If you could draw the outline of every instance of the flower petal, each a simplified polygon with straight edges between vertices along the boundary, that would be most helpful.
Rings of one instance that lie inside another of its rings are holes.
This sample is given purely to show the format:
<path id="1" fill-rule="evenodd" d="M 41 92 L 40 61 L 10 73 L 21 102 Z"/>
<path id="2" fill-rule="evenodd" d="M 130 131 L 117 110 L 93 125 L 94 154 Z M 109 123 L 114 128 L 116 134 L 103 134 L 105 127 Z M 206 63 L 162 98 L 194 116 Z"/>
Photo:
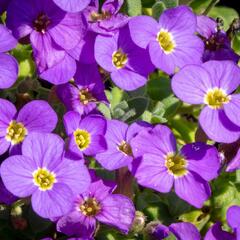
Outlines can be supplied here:
<path id="1" fill-rule="evenodd" d="M 201 236 L 198 230 L 193 224 L 185 222 L 180 222 L 182 223 L 174 223 L 169 226 L 169 230 L 174 233 L 178 240 L 201 240 Z"/>
<path id="2" fill-rule="evenodd" d="M 133 204 L 131 200 L 128 198 L 122 195 L 118 194 L 113 194 L 115 195 L 110 195 L 105 199 L 101 202 L 102 210 L 96 217 L 98 221 L 99 221 L 108 225 L 111 225 L 116 227 L 122 231 L 122 232 L 127 233 L 130 229 L 135 216 L 135 209 Z"/>
<path id="3" fill-rule="evenodd" d="M 69 187 L 67 185 L 60 183 L 55 183 L 52 189 L 51 190 L 43 191 L 39 190 L 34 193 L 31 200 L 33 209 L 38 215 L 44 218 L 49 218 L 60 217 L 66 214 L 72 209 L 73 205 L 73 194 Z"/>
<path id="4" fill-rule="evenodd" d="M 35 131 L 40 132 L 50 132 L 54 130 L 57 124 L 58 119 L 57 115 L 50 105 L 45 101 L 41 100 L 35 100 L 28 103 L 22 107 L 18 114 L 17 121 L 22 122 L 29 132 Z"/>
<path id="5" fill-rule="evenodd" d="M 230 143 L 231 143 L 237 140 L 240 136 L 240 127 L 237 126 L 230 121 L 226 115 L 223 110 L 215 110 L 210 108 L 206 106 L 200 113 L 199 122 L 202 128 L 209 138 L 217 142 Z"/>
<path id="6" fill-rule="evenodd" d="M 195 30 L 196 32 L 197 22 L 196 15 L 192 12 L 191 8 L 186 6 L 179 6 L 177 7 L 168 9 L 164 11 L 161 15 L 159 20 L 159 24 L 162 28 L 174 33 L 180 33 L 184 35 L 190 34 L 194 34 Z"/>
<path id="7" fill-rule="evenodd" d="M 10 123 L 14 118 L 17 112 L 16 107 L 10 101 L 3 99 L 0 98 L 0 137 L 2 137 L 6 135 L 6 130 Z"/>
<path id="8" fill-rule="evenodd" d="M 114 83 L 119 87 L 124 90 L 128 91 L 132 91 L 145 85 L 147 81 L 147 76 L 144 76 L 136 72 L 126 68 L 124 68 L 112 72 L 111 74 L 111 78 Z"/>
<path id="9" fill-rule="evenodd" d="M 80 120 L 81 122 L 81 117 L 79 113 L 72 111 L 70 111 L 66 113 L 63 118 L 64 125 L 67 135 L 69 135 L 73 133 L 78 127 L 79 129 Z"/>
<path id="10" fill-rule="evenodd" d="M 238 149 L 238 151 L 236 155 L 235 156 L 228 165 L 226 171 L 229 172 L 236 171 L 234 170 L 240 169 L 240 149 Z"/>
<path id="11" fill-rule="evenodd" d="M 87 190 L 89 186 L 91 181 L 89 173 L 83 161 L 74 161 L 64 158 L 62 162 L 58 165 L 53 170 L 57 177 L 57 181 L 60 183 L 64 183 L 65 184 L 71 189 L 74 194 L 75 195 L 79 194 Z"/>
<path id="12" fill-rule="evenodd" d="M 163 125 L 157 124 L 154 128 L 141 131 L 135 138 L 131 140 L 131 144 L 133 152 L 134 157 L 141 156 L 146 153 L 150 153 L 163 156 L 169 153 L 174 153 L 176 150 L 176 142 L 175 138 L 173 134 L 169 128 Z"/>
<path id="13" fill-rule="evenodd" d="M 66 11 L 71 12 L 77 12 L 81 11 L 85 8 L 87 7 L 87 6 L 90 2 L 90 0 L 66 0 L 68 1 L 64 0 L 53 0 L 59 7 Z"/>
<path id="14" fill-rule="evenodd" d="M 18 74 L 18 65 L 16 59 L 13 57 L 4 53 L 0 53 L 0 89 L 3 89 L 11 87 L 15 82 L 17 80 Z"/>
<path id="15" fill-rule="evenodd" d="M 95 218 L 89 218 L 84 216 L 80 213 L 76 211 L 74 211 L 60 218 L 57 222 L 57 231 L 58 231 L 70 236 L 74 235 L 75 236 L 82 237 L 87 240 L 89 239 L 88 237 L 92 236 L 95 230 L 96 225 L 96 221 Z"/>
<path id="16" fill-rule="evenodd" d="M 61 19 L 60 17 L 61 20 L 57 25 L 49 29 L 48 31 L 53 39 L 54 39 L 55 43 L 62 47 L 64 49 L 69 50 L 77 46 L 77 45 L 84 36 L 86 32 L 87 25 L 85 20 L 83 17 L 82 13 L 73 13 L 75 14 L 70 13 L 66 13 Z M 59 15 L 58 17 L 58 22 L 59 20 Z M 79 5 L 83 5 L 81 4 L 79 3 Z"/>
<path id="17" fill-rule="evenodd" d="M 171 83 L 172 89 L 176 96 L 182 100 L 183 101 L 192 104 L 200 104 L 204 102 L 204 97 L 208 89 L 212 88 L 212 86 L 210 76 L 206 70 L 202 67 L 197 65 L 188 65 L 182 69 L 177 73 L 174 76 Z"/>
<path id="18" fill-rule="evenodd" d="M 164 192 L 165 193 L 170 191 L 173 185 L 174 177 L 168 173 L 167 169 L 165 166 L 165 159 L 162 157 L 158 155 L 150 154 L 145 154 L 136 170 L 133 173 L 136 178 L 138 183 L 143 186 L 153 189 L 160 192 Z"/>
<path id="19" fill-rule="evenodd" d="M 230 227 L 234 230 L 236 230 L 240 228 L 240 206 L 232 206 L 228 209 L 227 214 L 227 221 Z"/>
<path id="20" fill-rule="evenodd" d="M 147 48 L 148 45 L 150 41 L 155 40 L 156 40 L 157 36 L 157 33 L 159 28 L 157 23 L 152 17 L 146 16 L 139 16 L 132 18 L 129 22 L 129 27 L 132 40 L 136 43 L 135 44 L 142 48 Z"/>
<path id="21" fill-rule="evenodd" d="M 10 146 L 10 142 L 9 142 L 4 138 L 6 137 L 0 137 L 0 155 L 4 154 L 9 148 Z"/>
<path id="22" fill-rule="evenodd" d="M 217 23 L 211 18 L 207 16 L 203 15 L 199 15 L 198 17 L 197 15 L 197 32 L 202 36 L 208 39 L 209 37 L 210 39 L 211 35 L 215 33 L 217 28 Z"/>
<path id="23" fill-rule="evenodd" d="M 10 30 L 7 29 L 4 25 L 0 25 L 0 52 L 4 52 L 8 51 L 12 49 L 17 45 L 17 41 L 12 35 L 10 31 Z"/>
<path id="24" fill-rule="evenodd" d="M 95 58 L 98 64 L 107 71 L 110 72 L 115 71 L 116 69 L 112 62 L 112 56 L 114 52 L 118 50 L 117 42 L 116 42 L 115 38 L 111 37 L 104 36 L 98 35 L 95 42 L 94 50 L 95 54 Z"/>
<path id="25" fill-rule="evenodd" d="M 177 178 L 175 180 L 174 186 L 176 194 L 181 198 L 190 204 L 197 208 L 201 208 L 206 200 L 210 197 L 211 194 L 211 190 L 209 184 L 198 175 L 194 173 L 189 171 L 185 176 Z"/>
<path id="26" fill-rule="evenodd" d="M 115 149 L 113 148 L 108 149 L 104 152 L 97 154 L 95 158 L 102 166 L 104 168 L 111 171 L 114 170 L 127 166 L 130 164 L 133 158 L 132 156 L 129 156 L 118 150 L 117 146 L 117 144 Z"/>
<path id="27" fill-rule="evenodd" d="M 230 96 L 231 98 L 229 103 L 223 105 L 224 111 L 226 115 L 231 121 L 232 122 L 238 126 L 240 126 L 240 94 L 234 94 Z"/>
<path id="28" fill-rule="evenodd" d="M 37 168 L 37 166 L 35 162 L 30 158 L 25 156 L 16 155 L 6 159 L 2 164 L 1 167 L 1 174 L 2 180 L 6 188 L 12 193 L 16 196 L 21 197 L 27 197 L 34 193 L 37 189 L 37 186 L 34 185 L 33 178 L 33 173 Z"/>
<path id="29" fill-rule="evenodd" d="M 63 152 L 64 146 L 64 142 L 58 135 L 49 133 L 31 133 L 26 138 L 23 143 L 22 148 L 22 154 L 25 156 L 30 158 L 35 162 L 36 168 L 40 167 L 41 168 L 46 168 L 50 171 L 52 171 L 57 165 L 61 163 L 62 159 Z"/>
<path id="30" fill-rule="evenodd" d="M 204 240 L 236 240 L 236 237 L 232 234 L 222 230 L 221 224 L 222 223 L 218 222 L 216 223 L 210 228 L 209 229 L 205 236 Z"/>
<path id="31" fill-rule="evenodd" d="M 44 71 L 40 73 L 40 77 L 56 85 L 65 83 L 71 80 L 73 77 L 76 71 L 76 63 L 74 59 L 67 54 L 66 54 L 64 58 L 59 62 L 52 67 L 47 69 Z"/>
<path id="32" fill-rule="evenodd" d="M 238 87 L 240 83 L 240 68 L 232 61 L 212 61 L 214 60 L 206 62 L 202 65 L 207 71 L 210 75 L 211 81 L 213 81 L 213 87 L 217 87 L 221 88 L 225 90 L 227 94 L 231 94 Z"/>
<path id="33" fill-rule="evenodd" d="M 106 121 L 102 116 L 98 115 L 92 115 L 90 116 L 84 117 L 80 123 L 79 128 L 81 129 L 85 129 L 92 135 L 104 135 L 106 131 Z"/>
<path id="34" fill-rule="evenodd" d="M 207 181 L 209 181 L 217 177 L 218 176 L 218 172 L 220 168 L 220 159 L 219 154 L 216 148 L 213 146 L 208 145 L 204 143 L 198 142 L 197 143 L 187 144 L 181 149 L 181 152 L 188 162 L 188 166 L 187 167 L 188 169 L 197 173 L 204 179 Z"/>

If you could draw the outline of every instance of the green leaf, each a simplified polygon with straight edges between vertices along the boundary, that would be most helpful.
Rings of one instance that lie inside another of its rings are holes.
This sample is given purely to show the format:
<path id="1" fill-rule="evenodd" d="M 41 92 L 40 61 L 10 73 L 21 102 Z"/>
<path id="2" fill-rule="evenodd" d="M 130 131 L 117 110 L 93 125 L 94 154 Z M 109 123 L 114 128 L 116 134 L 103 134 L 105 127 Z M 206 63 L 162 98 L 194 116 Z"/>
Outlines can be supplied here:
<path id="1" fill-rule="evenodd" d="M 233 45 L 232 46 L 234 50 L 237 54 L 240 54 L 240 33 L 239 33 L 237 34 L 236 34 L 233 40 Z"/>
<path id="2" fill-rule="evenodd" d="M 111 119 L 111 113 L 109 107 L 105 104 L 102 103 L 98 104 L 98 109 L 107 119 Z"/>
<path id="3" fill-rule="evenodd" d="M 126 0 L 127 6 L 127 11 L 129 16 L 134 16 L 141 15 L 142 13 L 142 5 L 141 0 Z"/>
<path id="4" fill-rule="evenodd" d="M 143 97 L 135 97 L 137 98 L 133 98 L 128 101 L 128 105 L 130 110 L 135 111 L 135 113 L 134 117 L 129 118 L 128 121 L 132 121 L 140 117 L 144 112 L 147 108 L 149 103 L 149 100 L 147 98 Z"/>
<path id="5" fill-rule="evenodd" d="M 211 1 L 212 0 L 195 0 L 191 2 L 190 6 L 194 11 L 194 12 L 198 14 L 202 14 L 204 11 L 208 6 Z"/>
<path id="6" fill-rule="evenodd" d="M 175 115 L 176 112 L 181 105 L 181 101 L 177 98 L 172 95 L 166 98 L 161 102 L 163 103 L 165 110 L 165 114 L 163 115 L 167 118 L 169 118 Z"/>
<path id="7" fill-rule="evenodd" d="M 161 0 L 159 1 L 163 2 L 166 8 L 173 8 L 179 5 L 179 1 L 177 0 Z"/>
<path id="8" fill-rule="evenodd" d="M 238 14 L 236 10 L 232 8 L 219 6 L 220 7 L 215 7 L 211 9 L 208 15 L 216 19 L 218 17 L 222 18 L 224 22 L 224 30 L 226 31 L 229 27 L 233 20 L 233 19 L 238 18 L 239 15 Z"/>
<path id="9" fill-rule="evenodd" d="M 152 10 L 152 17 L 156 19 L 157 20 L 158 20 L 160 16 L 166 8 L 165 4 L 162 2 L 157 2 L 153 5 Z"/>
<path id="10" fill-rule="evenodd" d="M 158 73 L 154 73 L 150 78 L 150 80 L 147 85 L 147 93 L 151 99 L 155 100 L 160 101 L 169 96 L 172 94 L 171 85 L 170 79 L 168 77 L 164 76 L 159 76 L 159 74 Z"/>

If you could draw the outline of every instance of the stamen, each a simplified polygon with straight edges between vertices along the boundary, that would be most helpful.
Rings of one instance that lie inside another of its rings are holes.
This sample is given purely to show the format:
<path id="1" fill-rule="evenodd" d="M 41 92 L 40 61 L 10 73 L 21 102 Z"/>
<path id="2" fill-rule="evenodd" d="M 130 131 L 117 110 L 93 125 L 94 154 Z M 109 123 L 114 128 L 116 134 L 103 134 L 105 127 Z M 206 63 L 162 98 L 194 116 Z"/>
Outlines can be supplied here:
<path id="1" fill-rule="evenodd" d="M 80 90 L 79 95 L 80 102 L 85 105 L 86 105 L 90 102 L 96 102 L 97 100 L 97 99 L 93 97 L 93 96 L 87 87 L 86 89 L 84 89 Z"/>
<path id="2" fill-rule="evenodd" d="M 120 69 L 124 67 L 128 60 L 127 54 L 123 53 L 123 52 L 120 48 L 119 50 L 114 52 L 112 56 L 112 61 L 114 66 L 118 69 Z"/>
<path id="3" fill-rule="evenodd" d="M 48 169 L 43 168 L 39 168 L 39 169 L 33 172 L 33 180 L 35 185 L 39 187 L 40 190 L 44 191 L 52 189 L 53 186 L 56 182 L 56 178 L 54 173 L 47 170 Z"/>
<path id="4" fill-rule="evenodd" d="M 33 22 L 34 28 L 37 32 L 39 32 L 43 34 L 45 34 L 48 27 L 51 22 L 49 18 L 46 14 L 42 13 L 38 15 L 37 19 Z"/>
<path id="5" fill-rule="evenodd" d="M 128 142 L 122 141 L 118 147 L 118 150 L 129 156 L 132 156 L 133 155 L 132 150 L 130 144 L 126 143 Z"/>
<path id="6" fill-rule="evenodd" d="M 230 101 L 231 97 L 226 94 L 224 90 L 221 89 L 216 87 L 216 88 L 211 89 L 205 94 L 204 101 L 208 106 L 214 109 L 218 109 L 222 108 L 224 104 L 228 103 Z"/>
<path id="7" fill-rule="evenodd" d="M 165 165 L 167 168 L 169 173 L 175 176 L 175 177 L 179 177 L 183 176 L 188 173 L 186 166 L 187 166 L 187 162 L 185 158 L 178 154 L 170 153 L 166 155 L 165 160 Z"/>
<path id="8" fill-rule="evenodd" d="M 176 46 L 175 42 L 174 42 L 172 34 L 166 30 L 162 29 L 161 29 L 158 34 L 157 37 L 157 41 L 159 42 L 160 46 L 165 53 L 165 54 L 169 54 L 173 52 Z"/>
<path id="9" fill-rule="evenodd" d="M 89 147 L 89 146 L 91 142 L 91 136 L 89 132 L 85 130 L 79 129 L 77 129 L 74 133 L 74 135 L 75 141 L 79 149 L 82 151 Z"/>
<path id="10" fill-rule="evenodd" d="M 87 198 L 79 207 L 80 210 L 84 215 L 89 216 L 95 216 L 99 213 L 101 209 L 100 205 L 95 198 Z"/>
<path id="11" fill-rule="evenodd" d="M 14 120 L 12 121 L 11 121 L 7 129 L 5 139 L 6 137 L 6 140 L 11 142 L 13 145 L 16 144 L 21 143 L 24 139 L 27 134 L 27 130 L 21 122 L 17 122 Z"/>

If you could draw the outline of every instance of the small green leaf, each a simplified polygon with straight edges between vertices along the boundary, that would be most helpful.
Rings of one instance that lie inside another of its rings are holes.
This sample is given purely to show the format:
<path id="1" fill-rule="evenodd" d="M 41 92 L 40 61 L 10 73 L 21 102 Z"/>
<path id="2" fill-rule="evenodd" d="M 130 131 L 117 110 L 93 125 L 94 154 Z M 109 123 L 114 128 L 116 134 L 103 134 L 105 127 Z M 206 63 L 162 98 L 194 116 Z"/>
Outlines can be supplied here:
<path id="1" fill-rule="evenodd" d="M 165 4 L 161 1 L 162 2 L 157 2 L 153 5 L 152 9 L 152 13 L 153 19 L 154 17 L 157 21 L 158 20 L 160 16 L 166 8 Z"/>
<path id="2" fill-rule="evenodd" d="M 179 5 L 179 1 L 177 0 L 161 0 L 159 1 L 163 2 L 166 8 L 173 8 L 178 6 Z"/>
<path id="3" fill-rule="evenodd" d="M 218 17 L 222 18 L 224 22 L 224 28 L 225 32 L 227 30 L 234 19 L 239 17 L 239 16 L 236 10 L 232 8 L 219 6 L 211 9 L 208 15 L 216 19 Z"/>
<path id="4" fill-rule="evenodd" d="M 172 94 L 171 85 L 171 83 L 168 77 L 163 76 L 159 76 L 159 74 L 158 73 L 154 73 L 150 78 L 150 80 L 147 85 L 147 92 L 150 98 L 154 100 L 160 101 L 169 96 Z"/>
<path id="5" fill-rule="evenodd" d="M 109 107 L 105 104 L 101 103 L 98 105 L 98 109 L 107 119 L 111 119 L 111 113 Z"/>
<path id="6" fill-rule="evenodd" d="M 126 0 L 127 6 L 127 11 L 129 16 L 134 16 L 141 15 L 142 11 L 142 5 L 141 0 Z"/>
<path id="7" fill-rule="evenodd" d="M 128 121 L 132 121 L 140 117 L 144 112 L 147 108 L 149 103 L 149 100 L 147 98 L 141 97 L 135 97 L 137 98 L 133 98 L 128 101 L 128 105 L 130 110 L 134 109 L 133 110 L 135 111 L 135 115 L 129 119 L 128 120 Z"/>

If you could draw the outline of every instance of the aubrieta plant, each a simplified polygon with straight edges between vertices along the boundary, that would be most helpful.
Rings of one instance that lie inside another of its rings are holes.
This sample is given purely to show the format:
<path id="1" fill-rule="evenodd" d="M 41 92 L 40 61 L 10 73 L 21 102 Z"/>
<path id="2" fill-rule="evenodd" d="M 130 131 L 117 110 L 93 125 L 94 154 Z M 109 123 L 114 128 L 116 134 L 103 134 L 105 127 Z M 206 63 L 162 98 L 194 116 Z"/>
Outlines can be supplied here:
<path id="1" fill-rule="evenodd" d="M 231 1 L 216 0 L 68 0 L 0 0 L 0 240 L 178 240 L 240 240 L 240 51 L 240 20 L 237 11 L 229 5 Z"/>

